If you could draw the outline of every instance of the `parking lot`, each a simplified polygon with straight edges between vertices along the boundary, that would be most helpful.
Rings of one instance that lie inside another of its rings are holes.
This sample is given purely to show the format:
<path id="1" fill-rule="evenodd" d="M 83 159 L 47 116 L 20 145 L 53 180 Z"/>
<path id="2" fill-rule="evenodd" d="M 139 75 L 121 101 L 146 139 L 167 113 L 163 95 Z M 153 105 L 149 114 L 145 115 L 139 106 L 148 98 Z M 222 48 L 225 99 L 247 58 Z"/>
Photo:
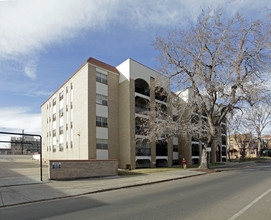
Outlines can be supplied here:
<path id="1" fill-rule="evenodd" d="M 3 186 L 8 186 L 25 184 L 29 184 L 40 183 L 40 162 L 36 160 L 33 160 L 31 155 L 0 155 L 0 187 Z M 43 176 L 42 176 L 44 181 L 48 181 L 48 169 L 47 165 L 43 165 Z"/>

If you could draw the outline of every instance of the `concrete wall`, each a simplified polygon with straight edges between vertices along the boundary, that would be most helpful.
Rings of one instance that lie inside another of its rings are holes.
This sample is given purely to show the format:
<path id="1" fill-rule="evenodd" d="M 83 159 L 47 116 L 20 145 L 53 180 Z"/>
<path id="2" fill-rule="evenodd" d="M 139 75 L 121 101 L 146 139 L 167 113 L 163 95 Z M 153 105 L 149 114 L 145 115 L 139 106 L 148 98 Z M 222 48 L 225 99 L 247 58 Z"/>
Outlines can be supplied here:
<path id="1" fill-rule="evenodd" d="M 57 180 L 58 179 L 73 179 L 84 178 L 93 177 L 110 176 L 114 176 L 118 174 L 117 170 L 118 168 L 118 164 L 117 160 L 50 160 L 49 163 L 50 163 L 48 169 L 49 175 L 49 179 Z"/>

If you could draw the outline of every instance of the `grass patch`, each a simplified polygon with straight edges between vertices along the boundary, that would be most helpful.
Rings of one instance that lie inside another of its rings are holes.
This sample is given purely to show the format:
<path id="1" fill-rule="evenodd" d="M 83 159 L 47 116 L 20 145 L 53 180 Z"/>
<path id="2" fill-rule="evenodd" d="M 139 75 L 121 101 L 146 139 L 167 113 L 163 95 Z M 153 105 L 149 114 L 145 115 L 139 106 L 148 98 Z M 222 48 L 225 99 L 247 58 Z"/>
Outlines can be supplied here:
<path id="1" fill-rule="evenodd" d="M 242 158 L 239 159 L 229 160 L 229 162 L 240 163 L 245 162 L 258 161 L 258 159 L 256 158 L 247 158 L 241 159 Z M 265 158 L 261 157 L 260 160 L 265 160 Z"/>
<path id="2" fill-rule="evenodd" d="M 161 172 L 171 171 L 180 170 L 184 168 L 176 167 L 172 167 L 170 168 L 149 168 L 143 169 L 127 170 L 118 170 L 118 175 L 123 176 L 136 175 L 143 174 L 147 174 Z"/>

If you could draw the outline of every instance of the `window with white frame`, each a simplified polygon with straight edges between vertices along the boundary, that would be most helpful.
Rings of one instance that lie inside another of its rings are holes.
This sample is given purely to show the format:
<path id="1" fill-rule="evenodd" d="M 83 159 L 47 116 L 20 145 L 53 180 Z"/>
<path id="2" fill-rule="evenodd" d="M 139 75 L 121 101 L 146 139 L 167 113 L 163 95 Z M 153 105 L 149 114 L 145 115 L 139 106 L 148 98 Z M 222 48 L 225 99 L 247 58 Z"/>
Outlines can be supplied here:
<path id="1" fill-rule="evenodd" d="M 59 110 L 59 117 L 63 117 L 63 108 Z"/>
<path id="2" fill-rule="evenodd" d="M 54 129 L 53 132 L 53 137 L 57 136 L 56 135 L 56 129 Z"/>
<path id="3" fill-rule="evenodd" d="M 59 151 L 63 151 L 63 143 L 62 143 L 60 144 L 59 145 Z"/>
<path id="4" fill-rule="evenodd" d="M 54 98 L 53 101 L 53 106 L 56 105 L 56 98 Z"/>
<path id="5" fill-rule="evenodd" d="M 96 139 L 96 149 L 104 149 L 102 150 L 107 149 L 108 149 L 108 139 Z"/>
<path id="6" fill-rule="evenodd" d="M 53 121 L 56 121 L 56 113 L 54 113 L 53 116 Z"/>
<path id="7" fill-rule="evenodd" d="M 96 94 L 96 102 L 97 104 L 106 105 L 107 107 L 108 103 L 108 97 L 100 94 Z"/>
<path id="8" fill-rule="evenodd" d="M 61 101 L 63 99 L 64 95 L 63 96 L 63 91 L 59 93 L 59 100 Z"/>
<path id="9" fill-rule="evenodd" d="M 59 133 L 60 135 L 63 134 L 63 126 L 59 127 Z"/>
<path id="10" fill-rule="evenodd" d="M 108 118 L 96 116 L 96 126 L 101 127 L 107 127 L 108 126 L 107 119 Z"/>
<path id="11" fill-rule="evenodd" d="M 108 83 L 108 80 L 107 75 L 104 74 L 99 72 L 96 72 L 96 81 L 99 82 L 106 84 Z"/>

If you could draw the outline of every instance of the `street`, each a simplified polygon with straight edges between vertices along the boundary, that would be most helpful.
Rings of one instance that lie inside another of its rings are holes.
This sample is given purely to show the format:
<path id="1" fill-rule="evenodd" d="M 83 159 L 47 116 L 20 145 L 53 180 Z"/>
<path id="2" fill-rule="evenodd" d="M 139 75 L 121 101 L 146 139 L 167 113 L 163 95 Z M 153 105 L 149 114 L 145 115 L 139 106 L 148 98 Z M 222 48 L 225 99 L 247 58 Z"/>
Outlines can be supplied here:
<path id="1" fill-rule="evenodd" d="M 0 208 L 0 219 L 64 219 L 66 220 L 71 219 L 201 219 L 205 220 L 230 219 L 246 220 L 259 219 L 270 219 L 271 213 L 271 162 L 256 163 L 233 169 L 221 169 L 224 171 L 201 176 L 137 187 L 99 193 L 89 195 L 43 202 L 39 202 L 23 205 Z"/>

